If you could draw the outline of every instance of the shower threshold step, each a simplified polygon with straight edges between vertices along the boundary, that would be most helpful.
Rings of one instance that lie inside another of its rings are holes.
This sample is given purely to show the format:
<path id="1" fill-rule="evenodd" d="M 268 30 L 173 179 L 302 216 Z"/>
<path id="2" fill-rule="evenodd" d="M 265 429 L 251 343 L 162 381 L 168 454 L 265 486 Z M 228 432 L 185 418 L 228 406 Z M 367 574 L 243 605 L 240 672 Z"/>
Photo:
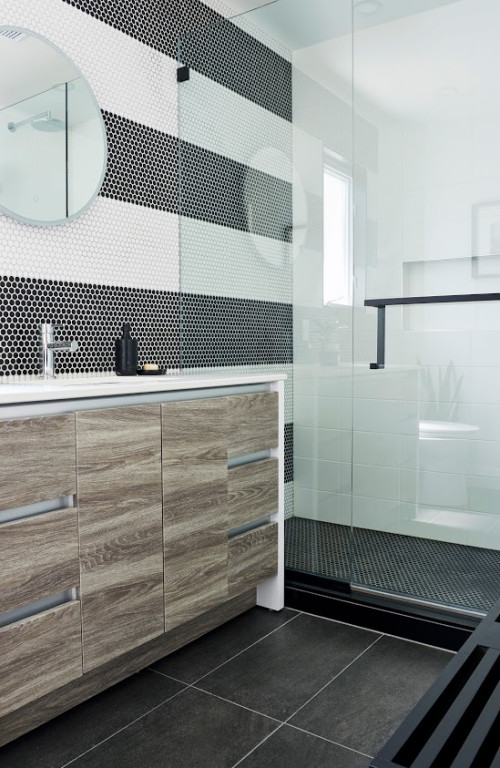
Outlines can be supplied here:
<path id="1" fill-rule="evenodd" d="M 331 579 L 337 579 L 354 585 L 432 603 L 485 614 L 498 598 L 498 586 L 500 582 L 500 551 L 362 528 L 358 528 L 292 516 L 285 524 L 285 564 L 287 568 Z"/>

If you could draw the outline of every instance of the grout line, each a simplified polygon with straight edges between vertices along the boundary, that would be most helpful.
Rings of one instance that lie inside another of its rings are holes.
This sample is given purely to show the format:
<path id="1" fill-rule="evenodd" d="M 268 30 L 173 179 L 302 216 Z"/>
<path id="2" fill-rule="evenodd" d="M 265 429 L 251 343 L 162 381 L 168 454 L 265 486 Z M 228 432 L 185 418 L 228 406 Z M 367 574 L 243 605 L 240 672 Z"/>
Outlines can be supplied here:
<path id="1" fill-rule="evenodd" d="M 257 640 L 211 670 L 195 680 L 191 685 L 194 686 L 206 677 L 222 667 L 265 639 L 289 624 L 300 616 L 302 612 L 298 612 L 288 620 L 282 624 L 261 637 Z"/>
<path id="2" fill-rule="evenodd" d="M 452 655 L 456 655 L 456 651 L 415 640 L 403 637 L 386 632 L 380 632 L 376 630 L 347 622 L 342 621 L 328 617 L 324 617 L 317 614 L 310 613 L 306 611 L 302 611 L 303 614 L 313 617 L 362 630 L 363 631 L 378 634 L 382 637 L 387 636 L 399 640 L 419 645 L 428 648 L 439 650 Z M 441 622 L 434 622 L 444 626 L 446 626 Z"/>
<path id="3" fill-rule="evenodd" d="M 375 640 L 348 664 L 323 686 L 312 696 L 305 702 L 293 713 L 284 721 L 287 725 L 291 719 L 297 715 L 299 711 L 300 711 L 314 699 L 350 667 L 365 654 L 381 639 L 382 635 L 380 635 Z"/>
<path id="4" fill-rule="evenodd" d="M 147 667 L 146 670 L 158 675 L 162 676 L 164 678 L 172 680 L 176 682 L 185 686 L 190 686 L 190 684 L 185 681 L 173 677 L 151 667 Z"/>
<path id="5" fill-rule="evenodd" d="M 62 765 L 61 768 L 65 768 L 74 763 L 82 757 L 100 746 L 142 719 L 153 712 L 157 709 L 178 696 L 187 690 L 189 686 L 186 687 L 177 692 L 149 710 L 117 730 L 104 739 L 100 741 L 74 758 Z"/>
<path id="6" fill-rule="evenodd" d="M 284 722 L 274 717 L 268 715 L 264 713 L 241 704 L 230 699 L 225 698 L 219 695 L 198 687 L 193 684 L 188 687 L 197 691 L 214 697 L 220 700 L 243 709 L 252 713 L 271 720 L 280 724 L 284 724 Z"/>
<path id="7" fill-rule="evenodd" d="M 338 742 L 332 740 L 320 735 L 294 725 L 290 723 L 285 723 L 286 727 L 290 727 L 308 735 L 315 737 L 332 744 L 341 748 L 371 759 L 373 759 L 374 756 L 359 751 Z"/>
<path id="8" fill-rule="evenodd" d="M 367 632 L 381 636 L 386 633 L 380 632 L 376 630 L 347 622 L 342 621 L 329 617 L 324 617 L 317 614 L 311 613 L 306 611 L 302 611 L 303 614 L 315 618 L 354 628 L 362 631 Z"/>
<path id="9" fill-rule="evenodd" d="M 282 722 L 276 729 L 269 734 L 250 750 L 231 767 L 235 768 L 243 763 L 243 761 L 259 748 L 263 744 L 272 736 L 276 734 L 284 725 Z"/>
<path id="10" fill-rule="evenodd" d="M 450 649 L 437 646 L 408 638 L 404 638 L 387 632 L 382 634 L 383 636 L 399 640 L 402 642 L 406 642 L 421 646 L 421 647 L 433 649 L 440 651 L 444 653 L 450 654 L 452 657 L 456 655 L 457 651 L 450 650 Z"/>

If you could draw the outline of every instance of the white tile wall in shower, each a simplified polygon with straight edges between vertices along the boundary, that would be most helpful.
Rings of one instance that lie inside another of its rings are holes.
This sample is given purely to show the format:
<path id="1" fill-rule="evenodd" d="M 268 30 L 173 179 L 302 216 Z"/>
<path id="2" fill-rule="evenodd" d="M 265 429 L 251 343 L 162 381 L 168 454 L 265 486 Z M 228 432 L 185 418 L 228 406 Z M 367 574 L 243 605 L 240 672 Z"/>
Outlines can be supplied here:
<path id="1" fill-rule="evenodd" d="M 330 429 L 339 429 L 341 425 L 340 403 L 339 398 L 331 397 L 316 397 L 304 395 L 299 395 L 295 397 L 294 417 L 294 422 L 301 426 Z"/>
<path id="2" fill-rule="evenodd" d="M 354 459 L 353 468 L 353 491 L 354 495 L 379 499 L 392 500 L 399 501 L 399 469 L 397 465 L 389 466 L 371 466 L 358 463 Z M 354 438 L 356 441 L 356 434 Z"/>
<path id="3" fill-rule="evenodd" d="M 390 434 L 370 432 L 361 432 L 357 431 L 353 433 L 353 461 L 357 464 L 369 466 L 392 467 L 398 467 L 400 463 L 401 453 L 401 436 L 396 434 Z"/>
<path id="4" fill-rule="evenodd" d="M 350 497 L 339 494 L 321 490 L 314 488 L 302 487 L 295 481 L 294 495 L 295 493 L 294 503 L 296 511 L 300 517 L 339 524 L 350 525 L 351 509 L 351 501 Z"/>
<path id="5" fill-rule="evenodd" d="M 319 490 L 337 493 L 340 492 L 340 462 L 318 460 L 299 457 L 295 456 L 294 467 L 294 481 L 297 487 L 314 488 Z"/>
<path id="6" fill-rule="evenodd" d="M 333 429 L 327 429 L 302 426 L 296 424 L 294 431 L 294 451 L 296 456 L 330 461 L 339 461 L 344 460 L 341 448 L 341 440 L 344 433 L 339 430 Z"/>
<path id="7" fill-rule="evenodd" d="M 384 498 L 368 497 L 359 496 L 354 494 L 352 498 L 352 526 L 390 532 L 396 532 L 398 523 L 399 513 L 399 502 L 388 500 Z M 351 525 L 351 520 L 344 520 L 344 524 Z"/>

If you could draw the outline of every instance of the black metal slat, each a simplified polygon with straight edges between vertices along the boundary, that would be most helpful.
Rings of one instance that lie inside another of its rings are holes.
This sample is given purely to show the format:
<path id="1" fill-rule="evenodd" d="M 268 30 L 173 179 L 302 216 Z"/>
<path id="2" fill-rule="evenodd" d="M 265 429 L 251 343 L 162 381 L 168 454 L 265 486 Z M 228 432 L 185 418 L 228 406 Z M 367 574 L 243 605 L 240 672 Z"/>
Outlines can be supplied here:
<path id="1" fill-rule="evenodd" d="M 445 716 L 441 719 L 434 732 L 424 746 L 417 758 L 412 765 L 412 768 L 432 768 L 436 759 L 452 738 L 459 739 L 464 735 L 461 723 L 464 716 L 471 707 L 485 680 L 493 668 L 499 657 L 498 651 L 489 648 L 475 671 L 453 703 Z"/>
<path id="2" fill-rule="evenodd" d="M 450 767 L 451 768 L 462 768 L 465 766 L 472 766 L 476 764 L 478 768 L 485 768 L 492 763 L 485 753 L 484 747 L 489 748 L 488 737 L 499 716 L 500 706 L 500 684 L 497 684 L 495 689 L 486 704 L 482 712 Z"/>
<path id="3" fill-rule="evenodd" d="M 496 754 L 496 756 L 492 762 L 490 768 L 500 768 L 500 746 Z"/>
<path id="4" fill-rule="evenodd" d="M 427 739 L 432 732 L 435 724 L 442 713 L 447 711 L 452 702 L 473 674 L 483 657 L 473 642 L 474 633 L 466 642 L 460 651 L 449 663 L 420 701 L 408 715 L 386 745 L 382 748 L 379 757 L 387 760 L 398 766 L 410 766 L 420 747 Z M 468 646 L 470 653 L 463 653 Z M 378 768 L 378 761 L 372 764 Z"/>

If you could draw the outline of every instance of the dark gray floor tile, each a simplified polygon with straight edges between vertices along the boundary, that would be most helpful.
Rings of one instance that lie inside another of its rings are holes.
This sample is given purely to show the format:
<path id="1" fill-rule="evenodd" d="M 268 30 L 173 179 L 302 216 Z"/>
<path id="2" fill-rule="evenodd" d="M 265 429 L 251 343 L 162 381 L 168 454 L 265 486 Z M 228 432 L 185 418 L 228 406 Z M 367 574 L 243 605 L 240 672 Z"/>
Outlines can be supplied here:
<path id="1" fill-rule="evenodd" d="M 180 650 L 155 663 L 152 668 L 185 682 L 192 683 L 208 673 L 267 634 L 296 616 L 297 612 L 289 609 L 285 609 L 279 612 L 273 612 L 263 608 L 256 607 L 211 632 Z"/>
<path id="2" fill-rule="evenodd" d="M 259 747 L 240 763 L 241 768 L 368 768 L 371 759 L 311 735 L 285 725 L 272 735 Z"/>
<path id="3" fill-rule="evenodd" d="M 383 637 L 314 699 L 292 718 L 291 723 L 336 742 L 370 755 L 375 755 L 453 656 L 448 652 L 389 637 Z"/>
<path id="4" fill-rule="evenodd" d="M 199 687 L 258 711 L 281 720 L 288 717 L 377 638 L 377 634 L 339 623 L 302 614 L 197 683 Z"/>
<path id="5" fill-rule="evenodd" d="M 171 701 L 160 707 L 76 761 L 75 768 L 166 768 L 230 768 L 278 726 L 275 721 L 193 689 L 187 689 Z"/>
<path id="6" fill-rule="evenodd" d="M 0 766 L 7 768 L 58 768 L 79 755 L 184 688 L 181 684 L 147 670 L 133 676 L 42 726 L 0 749 Z"/>

